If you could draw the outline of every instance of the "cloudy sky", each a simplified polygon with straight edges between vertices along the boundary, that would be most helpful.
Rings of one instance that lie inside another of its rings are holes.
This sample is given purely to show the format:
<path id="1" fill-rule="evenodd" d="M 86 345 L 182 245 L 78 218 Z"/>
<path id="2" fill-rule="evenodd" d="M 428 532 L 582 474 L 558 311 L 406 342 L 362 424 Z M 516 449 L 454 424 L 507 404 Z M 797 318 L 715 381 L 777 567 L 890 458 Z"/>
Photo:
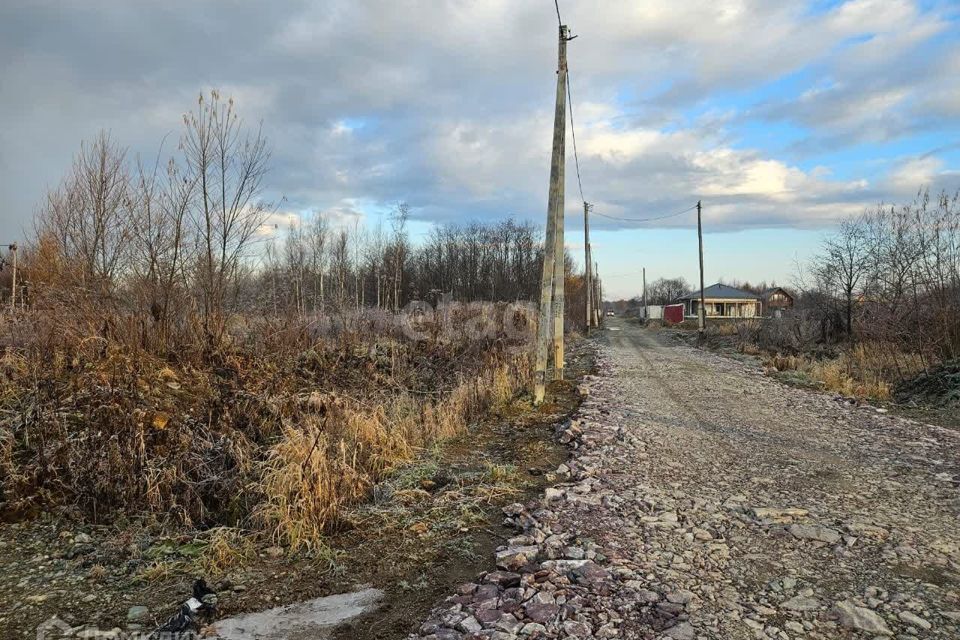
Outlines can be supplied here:
<path id="1" fill-rule="evenodd" d="M 106 128 L 135 153 L 154 156 L 162 138 L 173 154 L 182 116 L 211 87 L 234 97 L 247 122 L 261 121 L 274 149 L 269 188 L 287 213 L 329 212 L 375 219 L 401 200 L 411 204 L 417 234 L 434 224 L 511 216 L 542 222 L 545 216 L 555 79 L 557 23 L 552 0 L 354 0 L 257 2 L 240 0 L 87 1 L 5 0 L 0 4 L 0 224 L 6 237 L 21 237 L 46 189 L 59 181 L 81 141 Z M 910 201 L 919 188 L 956 190 L 960 185 L 960 8 L 954 0 L 778 1 L 774 0 L 560 0 L 564 20 L 578 37 L 569 44 L 573 104 L 585 198 L 608 216 L 644 218 L 680 211 L 703 199 L 707 279 L 775 279 L 783 283 L 836 221 L 877 203 Z M 692 213 L 640 225 L 597 216 L 592 226 L 595 252 L 610 295 L 634 295 L 639 289 L 637 271 L 646 265 L 649 279 L 664 275 L 697 276 L 695 217 Z M 567 175 L 567 243 L 575 253 L 582 251 L 582 209 L 570 154 Z"/>

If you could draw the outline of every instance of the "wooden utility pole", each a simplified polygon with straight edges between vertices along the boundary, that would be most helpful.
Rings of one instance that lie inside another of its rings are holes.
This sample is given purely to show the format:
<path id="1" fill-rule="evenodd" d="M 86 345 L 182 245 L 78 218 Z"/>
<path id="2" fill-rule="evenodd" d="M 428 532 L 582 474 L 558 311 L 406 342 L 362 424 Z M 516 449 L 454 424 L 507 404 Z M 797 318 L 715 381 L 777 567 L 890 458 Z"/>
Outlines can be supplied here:
<path id="1" fill-rule="evenodd" d="M 642 300 L 644 311 L 644 321 L 648 321 L 648 311 L 646 289 L 646 285 L 645 266 L 642 269 L 642 283 L 643 285 Z"/>
<path id="2" fill-rule="evenodd" d="M 17 253 L 18 247 L 16 243 L 9 245 L 9 249 L 12 254 L 12 274 L 11 297 L 11 311 L 15 313 L 16 309 L 17 283 Z"/>
<path id="3" fill-rule="evenodd" d="M 587 202 L 583 202 L 584 207 L 585 255 L 585 294 L 586 329 L 588 334 L 593 322 L 592 293 L 592 279 L 591 274 L 592 270 L 591 261 L 591 254 L 589 232 L 589 210 L 591 206 Z"/>
<path id="4" fill-rule="evenodd" d="M 567 79 L 566 46 L 568 39 L 568 28 L 562 24 L 559 28 L 558 61 L 555 112 L 547 221 L 543 264 L 535 362 L 534 404 L 542 403 L 545 395 L 546 375 L 551 335 L 551 319 L 560 321 L 559 354 L 557 350 L 556 331 L 554 326 L 554 358 L 555 366 L 559 363 L 562 376 L 563 358 L 562 333 L 563 307 L 563 234 L 562 227 L 565 151 L 566 115 L 566 85 Z M 559 266 L 560 279 L 557 283 L 557 262 Z M 556 295 L 559 290 L 561 298 L 557 300 Z M 561 250 L 557 254 L 558 244 Z"/>
<path id="5" fill-rule="evenodd" d="M 698 327 L 699 337 L 702 341 L 705 331 L 705 321 L 704 284 L 703 247 L 701 212 L 701 201 L 698 200 L 697 207 L 697 222 L 699 249 L 700 292 L 700 301 L 698 319 Z"/>

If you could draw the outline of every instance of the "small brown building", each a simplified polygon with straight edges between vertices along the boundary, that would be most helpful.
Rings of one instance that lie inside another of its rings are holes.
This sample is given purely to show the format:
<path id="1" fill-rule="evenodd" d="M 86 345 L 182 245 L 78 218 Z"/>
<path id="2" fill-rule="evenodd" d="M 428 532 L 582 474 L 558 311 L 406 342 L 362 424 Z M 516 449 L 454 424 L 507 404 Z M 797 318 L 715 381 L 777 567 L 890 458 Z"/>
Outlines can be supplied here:
<path id="1" fill-rule="evenodd" d="M 793 307 L 794 303 L 794 297 L 784 289 L 780 287 L 774 287 L 764 290 L 761 296 L 763 311 L 764 316 L 780 317 L 785 311 Z"/>

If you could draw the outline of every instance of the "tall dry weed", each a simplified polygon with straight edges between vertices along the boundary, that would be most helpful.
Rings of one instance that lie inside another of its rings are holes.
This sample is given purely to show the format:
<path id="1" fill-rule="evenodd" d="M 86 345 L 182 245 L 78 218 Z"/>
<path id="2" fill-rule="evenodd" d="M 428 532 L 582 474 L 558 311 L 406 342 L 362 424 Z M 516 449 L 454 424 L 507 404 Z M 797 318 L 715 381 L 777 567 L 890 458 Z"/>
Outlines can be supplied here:
<path id="1" fill-rule="evenodd" d="M 140 342 L 136 327 L 127 321 L 97 322 L 96 314 L 77 313 L 63 317 L 23 313 L 16 326 L 0 329 L 0 343 L 6 344 L 0 363 L 0 510 L 70 506 L 87 518 L 108 522 L 114 513 L 151 514 L 174 526 L 260 529 L 291 546 L 317 546 L 344 506 L 362 499 L 382 475 L 439 441 L 457 434 L 484 412 L 508 402 L 529 380 L 529 359 L 523 348 L 513 352 L 497 339 L 437 334 L 436 338 L 410 342 L 398 330 L 376 328 L 359 315 L 351 325 L 313 331 L 308 319 L 279 322 L 249 318 L 231 328 L 238 335 L 211 352 L 189 326 L 181 336 L 168 335 L 168 343 L 196 341 L 177 354 L 162 354 Z M 467 309 L 478 322 L 493 322 L 500 315 L 476 306 Z"/>
<path id="2" fill-rule="evenodd" d="M 923 359 L 917 354 L 908 354 L 896 351 L 880 343 L 861 343 L 831 358 L 817 359 L 805 356 L 775 354 L 768 359 L 768 364 L 780 371 L 799 371 L 821 384 L 825 390 L 848 396 L 884 401 L 890 399 L 893 386 L 899 381 L 923 371 Z"/>
<path id="3" fill-rule="evenodd" d="M 411 460 L 427 446 L 460 433 L 472 419 L 485 410 L 509 401 L 526 382 L 529 366 L 526 356 L 512 356 L 508 361 L 484 369 L 476 375 L 463 380 L 439 400 L 426 401 L 409 393 L 397 395 L 386 404 L 370 408 L 330 395 L 313 394 L 307 402 L 316 414 L 295 426 L 285 426 L 281 438 L 271 448 L 263 467 L 262 480 L 264 499 L 256 510 L 256 519 L 278 541 L 293 548 L 322 546 L 323 535 L 337 520 L 345 507 L 362 499 L 374 483 L 395 467 Z"/>

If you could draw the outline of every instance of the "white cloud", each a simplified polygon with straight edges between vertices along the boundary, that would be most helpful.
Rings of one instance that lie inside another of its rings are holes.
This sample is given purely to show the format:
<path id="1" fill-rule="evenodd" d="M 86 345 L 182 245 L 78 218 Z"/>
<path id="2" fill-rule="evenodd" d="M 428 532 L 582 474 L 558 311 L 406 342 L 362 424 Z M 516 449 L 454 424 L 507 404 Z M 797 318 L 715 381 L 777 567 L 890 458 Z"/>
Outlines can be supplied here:
<path id="1" fill-rule="evenodd" d="M 865 31 L 880 32 L 895 30 L 906 21 L 911 21 L 916 18 L 917 12 L 913 3 L 906 0 L 852 0 L 844 3 L 829 13 L 827 23 L 830 28 L 842 34 L 852 34 Z"/>
<path id="2" fill-rule="evenodd" d="M 162 135 L 179 130 L 181 114 L 193 106 L 199 90 L 215 86 L 236 97 L 241 115 L 251 124 L 261 121 L 274 147 L 270 197 L 286 196 L 291 211 L 322 209 L 345 221 L 407 199 L 418 215 L 433 221 L 511 214 L 541 219 L 546 200 L 556 61 L 556 22 L 550 2 L 478 1 L 277 3 L 268 8 L 236 3 L 229 12 L 188 0 L 157 1 L 131 7 L 27 4 L 0 10 L 0 104 L 0 222 L 22 225 L 47 185 L 56 183 L 80 141 L 105 126 L 136 151 L 153 154 Z M 823 13 L 788 0 L 611 0 L 605 3 L 561 1 L 564 16 L 579 38 L 569 43 L 578 140 L 586 197 L 611 214 L 627 215 L 679 209 L 696 197 L 708 198 L 729 226 L 818 225 L 878 199 L 903 191 L 911 180 L 948 175 L 946 166 L 907 169 L 874 179 L 832 171 L 829 161 L 812 164 L 782 150 L 736 140 L 741 121 L 783 120 L 810 131 L 812 144 L 840 146 L 865 140 L 889 140 L 960 119 L 960 92 L 947 79 L 960 73 L 960 45 L 947 38 L 938 49 L 922 49 L 951 24 L 938 8 L 924 9 L 911 0 L 852 0 Z M 744 114 L 735 97 L 800 69 L 814 69 L 813 78 L 795 80 L 797 99 L 769 101 Z M 567 166 L 569 211 L 578 212 L 573 162 Z"/>
<path id="3" fill-rule="evenodd" d="M 921 10 L 917 2 L 906 0 L 850 0 L 828 14 L 826 27 L 839 37 L 829 55 L 820 61 L 816 68 L 822 80 L 802 93 L 796 101 L 778 96 L 756 109 L 753 115 L 794 122 L 810 129 L 811 137 L 799 146 L 803 148 L 831 148 L 864 142 L 887 142 L 921 131 L 940 127 L 943 123 L 960 118 L 960 103 L 951 97 L 951 61 L 960 60 L 960 44 L 957 39 L 939 37 L 956 27 L 956 18 L 936 4 L 930 10 Z"/>
<path id="4" fill-rule="evenodd" d="M 938 175 L 943 171 L 944 163 L 938 158 L 931 156 L 912 158 L 904 160 L 892 169 L 889 174 L 889 180 L 892 185 L 900 190 L 916 192 L 919 188 L 928 187 L 934 184 Z"/>

